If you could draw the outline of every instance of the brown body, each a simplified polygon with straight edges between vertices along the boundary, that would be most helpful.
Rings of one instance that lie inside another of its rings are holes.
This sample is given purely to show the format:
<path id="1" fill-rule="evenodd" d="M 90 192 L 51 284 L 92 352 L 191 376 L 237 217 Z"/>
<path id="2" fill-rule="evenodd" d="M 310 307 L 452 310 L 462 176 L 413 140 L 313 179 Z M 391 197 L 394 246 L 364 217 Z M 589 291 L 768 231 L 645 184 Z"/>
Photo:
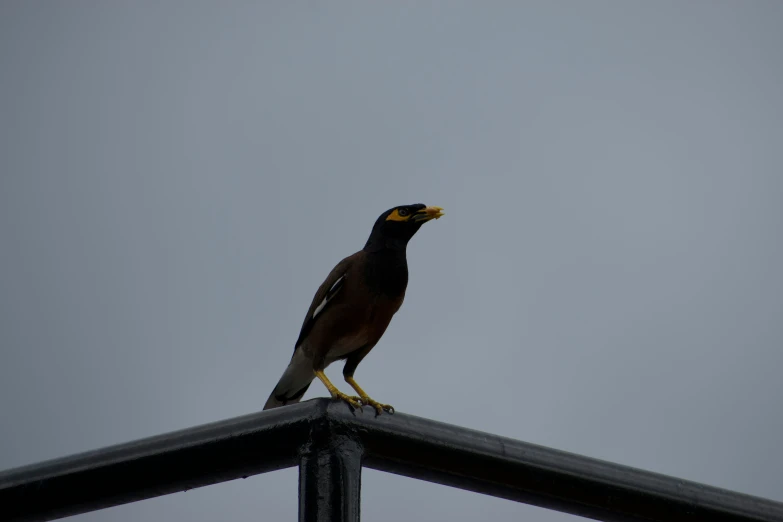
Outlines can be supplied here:
<path id="1" fill-rule="evenodd" d="M 337 294 L 320 316 L 315 318 L 304 343 L 300 342 L 304 353 L 313 359 L 314 370 L 323 369 L 334 361 L 342 359 L 352 360 L 365 355 L 376 345 L 386 330 L 393 316 L 399 309 L 403 303 L 407 278 L 407 269 L 404 286 L 395 289 L 394 295 L 389 295 L 380 289 L 373 288 L 367 280 L 370 270 L 368 266 L 375 254 L 359 251 L 338 264 L 321 287 L 315 297 L 303 325 L 304 332 L 315 310 L 322 300 L 325 294 L 338 278 L 344 277 L 343 287 Z"/>

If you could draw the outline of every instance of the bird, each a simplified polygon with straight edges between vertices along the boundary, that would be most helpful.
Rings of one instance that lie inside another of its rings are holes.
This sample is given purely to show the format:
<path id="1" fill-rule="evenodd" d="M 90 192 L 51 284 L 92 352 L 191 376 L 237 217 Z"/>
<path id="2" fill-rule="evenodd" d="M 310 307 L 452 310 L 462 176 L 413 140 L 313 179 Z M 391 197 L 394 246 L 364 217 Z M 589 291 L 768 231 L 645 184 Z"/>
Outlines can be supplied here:
<path id="1" fill-rule="evenodd" d="M 333 399 L 343 400 L 356 410 L 369 405 L 374 408 L 377 416 L 384 412 L 391 414 L 395 411 L 391 405 L 378 402 L 370 397 L 353 378 L 357 366 L 379 341 L 404 300 L 409 276 L 406 252 L 407 244 L 424 223 L 444 216 L 443 208 L 419 203 L 394 207 L 382 213 L 377 219 L 363 248 L 337 263 L 315 293 L 304 320 L 289 363 L 265 404 L 264 410 L 299 402 L 314 379 L 318 378 L 325 386 Z M 358 395 L 347 395 L 336 388 L 323 372 L 332 363 L 344 359 L 343 378 Z"/>

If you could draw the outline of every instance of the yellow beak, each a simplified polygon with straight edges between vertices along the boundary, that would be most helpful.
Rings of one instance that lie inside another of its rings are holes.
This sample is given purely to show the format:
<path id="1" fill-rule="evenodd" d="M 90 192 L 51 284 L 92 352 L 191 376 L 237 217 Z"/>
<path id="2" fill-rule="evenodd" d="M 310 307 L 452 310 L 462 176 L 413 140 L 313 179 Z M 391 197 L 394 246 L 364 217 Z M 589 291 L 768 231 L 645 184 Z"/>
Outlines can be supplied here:
<path id="1" fill-rule="evenodd" d="M 425 222 L 434 219 L 438 219 L 444 215 L 443 208 L 435 206 L 429 206 L 415 213 L 413 217 L 415 221 Z"/>

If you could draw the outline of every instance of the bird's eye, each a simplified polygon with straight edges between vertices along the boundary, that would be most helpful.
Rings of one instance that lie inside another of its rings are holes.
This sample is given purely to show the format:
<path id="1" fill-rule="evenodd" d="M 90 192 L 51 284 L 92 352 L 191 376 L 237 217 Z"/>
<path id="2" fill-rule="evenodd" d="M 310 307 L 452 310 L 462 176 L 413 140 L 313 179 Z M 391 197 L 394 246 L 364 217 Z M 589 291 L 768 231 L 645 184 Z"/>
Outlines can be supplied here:
<path id="1" fill-rule="evenodd" d="M 398 214 L 402 217 L 408 216 L 409 214 L 409 213 L 408 209 L 400 208 L 402 209 L 398 209 Z"/>

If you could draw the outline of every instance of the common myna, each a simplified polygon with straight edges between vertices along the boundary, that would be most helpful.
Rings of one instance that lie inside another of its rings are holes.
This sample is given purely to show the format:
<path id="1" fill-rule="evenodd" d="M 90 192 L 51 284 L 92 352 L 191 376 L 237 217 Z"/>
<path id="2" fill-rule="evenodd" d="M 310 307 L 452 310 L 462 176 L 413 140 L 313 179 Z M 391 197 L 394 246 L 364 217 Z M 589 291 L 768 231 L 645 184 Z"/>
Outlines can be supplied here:
<path id="1" fill-rule="evenodd" d="M 365 405 L 372 406 L 379 415 L 383 410 L 393 414 L 394 408 L 371 399 L 353 378 L 356 367 L 377 343 L 403 302 L 408 280 L 406 249 L 408 242 L 424 223 L 442 216 L 442 208 L 414 204 L 392 208 L 379 216 L 363 249 L 339 262 L 318 289 L 305 318 L 289 364 L 264 406 L 265 410 L 300 401 L 314 378 L 318 377 L 332 396 L 345 401 L 355 408 Z M 333 385 L 324 373 L 325 368 L 335 361 L 346 359 L 343 371 L 345 381 L 358 393 L 358 397 L 344 394 Z"/>

